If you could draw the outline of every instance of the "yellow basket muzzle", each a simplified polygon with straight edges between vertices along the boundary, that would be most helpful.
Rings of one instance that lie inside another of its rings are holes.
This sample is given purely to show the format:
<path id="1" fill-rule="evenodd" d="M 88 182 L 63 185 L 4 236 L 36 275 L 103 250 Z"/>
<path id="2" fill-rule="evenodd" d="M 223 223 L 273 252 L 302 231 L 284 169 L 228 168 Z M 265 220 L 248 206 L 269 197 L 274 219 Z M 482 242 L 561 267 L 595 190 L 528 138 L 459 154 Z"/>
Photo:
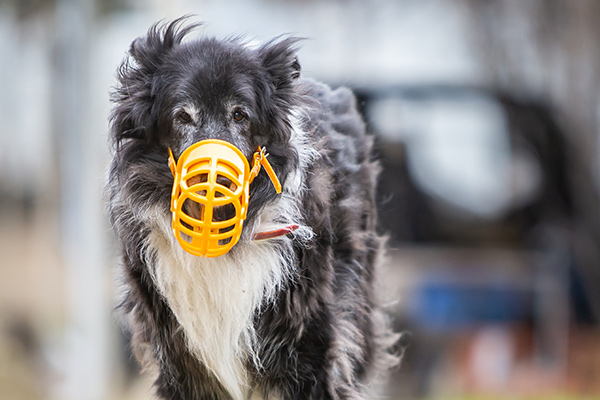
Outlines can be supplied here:
<path id="1" fill-rule="evenodd" d="M 281 186 L 266 157 L 265 150 L 260 148 L 254 155 L 252 170 L 244 154 L 235 146 L 223 140 L 210 139 L 198 142 L 187 148 L 176 162 L 169 148 L 169 165 L 174 176 L 174 181 L 171 198 L 172 225 L 174 235 L 183 249 L 193 255 L 205 257 L 217 257 L 226 253 L 239 241 L 246 216 L 249 198 L 249 186 L 260 170 L 264 166 L 279 194 L 281 190 Z"/>

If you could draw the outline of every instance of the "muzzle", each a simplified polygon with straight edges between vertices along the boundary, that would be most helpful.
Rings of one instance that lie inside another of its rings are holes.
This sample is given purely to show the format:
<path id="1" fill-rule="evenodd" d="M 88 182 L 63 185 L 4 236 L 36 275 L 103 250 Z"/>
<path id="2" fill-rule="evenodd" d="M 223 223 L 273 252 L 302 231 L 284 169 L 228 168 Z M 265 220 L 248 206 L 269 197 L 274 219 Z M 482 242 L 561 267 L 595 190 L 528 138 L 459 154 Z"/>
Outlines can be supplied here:
<path id="1" fill-rule="evenodd" d="M 169 165 L 174 177 L 174 181 L 171 198 L 172 226 L 174 235 L 183 249 L 193 255 L 205 257 L 217 257 L 226 253 L 239 241 L 246 216 L 249 198 L 249 185 L 264 166 L 278 194 L 282 186 L 268 161 L 265 148 L 260 148 L 253 154 L 253 164 L 251 169 L 245 156 L 237 147 L 225 141 L 211 139 L 197 142 L 186 149 L 177 162 L 169 148 Z"/>

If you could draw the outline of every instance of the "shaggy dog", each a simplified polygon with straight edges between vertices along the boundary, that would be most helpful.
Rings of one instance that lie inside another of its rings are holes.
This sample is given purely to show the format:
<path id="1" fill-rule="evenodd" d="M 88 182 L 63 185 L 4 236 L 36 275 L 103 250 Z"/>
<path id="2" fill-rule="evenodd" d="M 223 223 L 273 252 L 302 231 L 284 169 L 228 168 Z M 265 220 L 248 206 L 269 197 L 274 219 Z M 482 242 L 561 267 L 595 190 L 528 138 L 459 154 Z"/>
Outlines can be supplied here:
<path id="1" fill-rule="evenodd" d="M 121 245 L 125 287 L 123 306 L 131 330 L 133 351 L 142 364 L 154 370 L 157 395 L 165 399 L 247 399 L 253 397 L 292 399 L 364 399 L 364 382 L 396 361 L 390 350 L 396 338 L 389 330 L 376 298 L 375 277 L 382 239 L 377 235 L 374 190 L 378 168 L 371 158 L 371 137 L 367 135 L 351 92 L 300 78 L 300 67 L 295 55 L 298 38 L 281 37 L 256 48 L 236 39 L 184 39 L 194 27 L 180 19 L 169 24 L 153 26 L 144 37 L 135 40 L 118 72 L 110 134 L 113 156 L 108 183 L 110 219 Z M 249 160 L 258 146 L 266 146 L 269 160 L 284 189 L 277 195 L 265 171 L 261 171 L 250 186 L 248 212 L 239 242 L 226 254 L 211 259 L 186 253 L 172 234 L 170 203 L 173 177 L 168 164 L 169 148 L 177 159 L 188 146 L 204 139 L 221 139 L 237 146 Z M 286 233 L 264 240 L 254 240 L 257 233 L 276 230 Z"/>

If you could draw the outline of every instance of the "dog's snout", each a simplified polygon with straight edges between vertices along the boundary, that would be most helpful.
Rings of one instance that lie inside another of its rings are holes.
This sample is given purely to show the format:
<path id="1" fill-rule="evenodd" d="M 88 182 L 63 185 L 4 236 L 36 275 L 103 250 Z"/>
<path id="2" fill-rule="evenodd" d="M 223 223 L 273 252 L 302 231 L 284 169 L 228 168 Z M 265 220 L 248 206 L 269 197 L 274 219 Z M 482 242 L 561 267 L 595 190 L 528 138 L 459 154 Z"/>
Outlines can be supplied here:
<path id="1" fill-rule="evenodd" d="M 211 120 L 206 120 L 195 130 L 193 134 L 193 138 L 194 142 L 199 142 L 204 140 L 215 139 L 227 141 L 233 144 L 233 135 L 228 130 L 226 125 L 222 122 Z"/>
<path id="2" fill-rule="evenodd" d="M 246 155 L 251 155 L 254 150 L 249 141 L 247 135 L 242 134 L 234 129 L 230 129 L 223 121 L 212 122 L 208 121 L 193 131 L 186 141 L 188 146 L 192 145 L 196 143 L 208 140 L 219 140 L 227 142 L 238 148 Z"/>
<path id="3" fill-rule="evenodd" d="M 234 205 L 230 203 L 220 206 L 216 206 L 212 207 L 212 221 L 217 222 L 230 220 L 236 216 L 236 210 Z M 205 206 L 198 202 L 194 201 L 190 199 L 186 199 L 183 205 L 183 209 L 186 214 L 195 219 L 202 221 L 204 218 Z"/>
<path id="4" fill-rule="evenodd" d="M 231 204 L 224 204 L 226 205 L 213 207 L 213 216 L 212 220 L 215 222 L 223 221 L 231 219 L 235 217 L 236 213 L 235 207 Z M 187 198 L 183 206 L 184 211 L 190 216 L 201 221 L 204 217 L 204 212 L 205 208 L 203 204 Z M 225 192 L 219 189 L 218 187 L 226 188 L 234 192 L 237 190 L 237 185 L 227 177 L 221 175 L 217 175 L 216 180 L 218 186 L 214 192 L 214 198 L 221 198 L 226 196 Z M 208 181 L 208 174 L 202 173 L 193 176 L 187 180 L 187 184 L 191 189 L 195 185 L 201 184 Z M 202 197 L 206 197 L 207 193 L 206 189 L 201 189 L 194 192 Z"/>

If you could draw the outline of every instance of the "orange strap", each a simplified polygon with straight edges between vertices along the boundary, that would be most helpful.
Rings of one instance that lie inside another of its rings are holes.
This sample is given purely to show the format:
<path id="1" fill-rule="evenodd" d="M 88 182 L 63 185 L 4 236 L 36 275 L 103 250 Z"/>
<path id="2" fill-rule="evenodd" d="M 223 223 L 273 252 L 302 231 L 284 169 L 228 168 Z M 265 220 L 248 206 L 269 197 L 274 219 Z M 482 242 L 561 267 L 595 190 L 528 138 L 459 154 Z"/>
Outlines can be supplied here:
<path id="1" fill-rule="evenodd" d="M 176 163 L 174 158 L 173 153 L 170 147 L 168 149 L 169 153 L 168 164 L 173 176 L 175 177 L 176 175 L 176 170 L 177 168 Z"/>
<path id="2" fill-rule="evenodd" d="M 257 176 L 260 171 L 261 167 L 264 167 L 274 186 L 277 193 L 281 193 L 282 188 L 280 183 L 272 167 L 268 161 L 267 157 L 266 148 L 259 146 L 257 152 L 254 153 L 253 159 L 254 159 L 252 168 L 250 172 L 249 181 L 250 183 Z"/>

